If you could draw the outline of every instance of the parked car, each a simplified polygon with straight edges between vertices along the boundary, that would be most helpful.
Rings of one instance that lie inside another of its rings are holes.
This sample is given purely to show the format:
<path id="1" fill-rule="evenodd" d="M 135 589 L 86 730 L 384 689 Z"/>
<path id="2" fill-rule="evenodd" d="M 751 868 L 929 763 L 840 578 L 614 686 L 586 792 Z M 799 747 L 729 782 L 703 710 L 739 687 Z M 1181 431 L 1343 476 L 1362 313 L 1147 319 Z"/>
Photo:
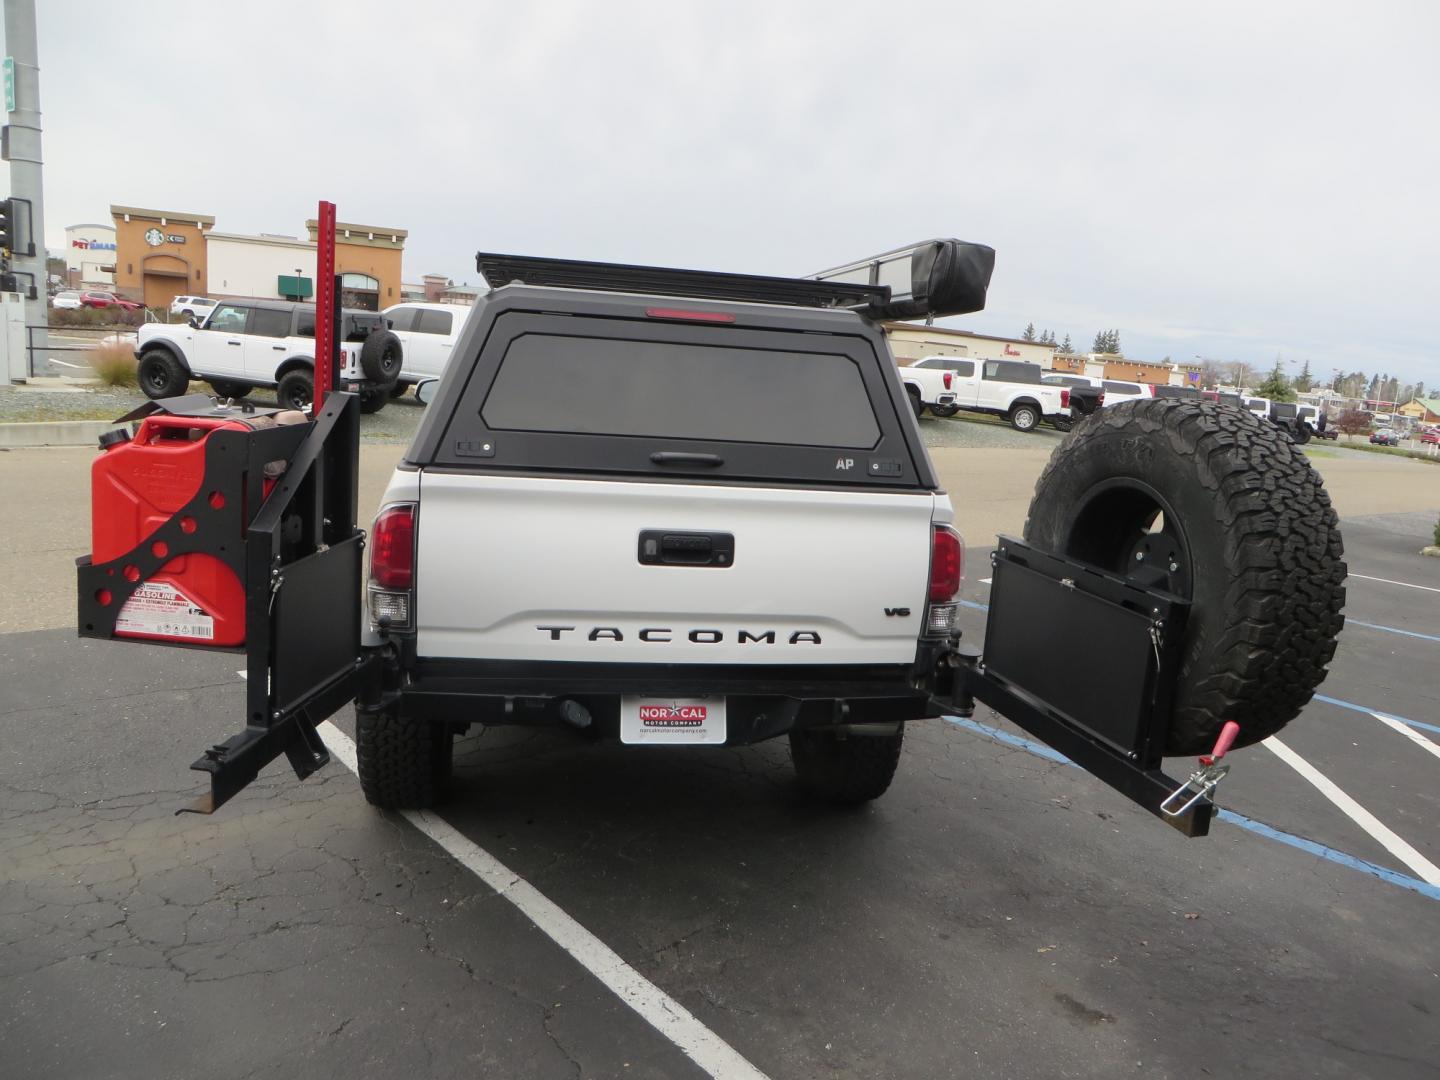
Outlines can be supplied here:
<path id="1" fill-rule="evenodd" d="M 77 310 L 82 307 L 81 294 L 78 290 L 67 290 L 56 293 L 51 300 L 51 307 L 60 310 Z"/>
<path id="2" fill-rule="evenodd" d="M 304 409 L 314 395 L 315 305 L 292 302 L 263 300 L 229 300 L 218 303 L 204 325 L 150 323 L 140 328 L 138 377 L 142 390 L 154 400 L 183 394 L 190 379 L 205 379 L 220 397 L 240 399 L 256 387 L 275 387 L 278 402 L 285 408 Z M 344 311 L 339 334 L 343 339 L 341 384 L 359 393 L 363 412 L 376 412 L 387 402 L 402 366 L 401 344 L 377 312 Z"/>
<path id="3" fill-rule="evenodd" d="M 1245 397 L 1243 404 L 1246 409 L 1262 419 L 1271 419 L 1272 401 L 1268 399 L 1257 397 Z"/>
<path id="4" fill-rule="evenodd" d="M 1434 428 L 1428 428 L 1420 432 L 1419 437 L 1420 444 L 1440 445 L 1440 429 Z"/>
<path id="5" fill-rule="evenodd" d="M 198 318 L 202 321 L 212 312 L 218 301 L 201 296 L 176 296 L 169 306 L 169 313 L 173 316 L 182 316 Z"/>
<path id="6" fill-rule="evenodd" d="M 116 308 L 127 311 L 139 310 L 143 305 L 135 301 L 120 297 L 113 293 L 100 291 L 87 291 L 79 293 L 80 306 L 97 309 L 103 309 Z"/>
<path id="7" fill-rule="evenodd" d="M 1041 377 L 1042 384 L 1067 388 L 1071 423 L 1092 414 L 1105 404 L 1105 393 L 1101 378 L 1069 372 L 1044 371 Z M 1056 423 L 1057 427 L 1063 430 L 1069 429 L 1062 423 Z"/>
<path id="8" fill-rule="evenodd" d="M 1152 398 L 1155 396 L 1153 386 L 1145 383 L 1105 379 L 1103 385 L 1107 405 L 1114 405 L 1123 401 Z"/>
<path id="9" fill-rule="evenodd" d="M 917 417 L 927 406 L 935 415 L 950 416 L 961 409 L 1004 417 L 1019 431 L 1033 431 L 1045 418 L 1064 426 L 1071 420 L 1068 388 L 1043 385 L 1042 370 L 1038 364 L 1014 361 L 957 358 L 945 356 L 926 358 L 900 370 L 901 379 Z"/>
<path id="10" fill-rule="evenodd" d="M 1371 444 L 1390 446 L 1398 446 L 1400 442 L 1400 434 L 1391 428 L 1381 428 L 1372 432 L 1369 438 Z"/>
<path id="11" fill-rule="evenodd" d="M 459 334 L 465 323 L 470 308 L 457 305 L 414 302 L 406 302 L 386 308 L 381 314 L 389 321 L 391 330 L 401 341 L 403 361 L 401 373 L 394 387 L 393 396 L 400 396 L 412 385 L 424 378 L 437 378 L 444 372 Z"/>

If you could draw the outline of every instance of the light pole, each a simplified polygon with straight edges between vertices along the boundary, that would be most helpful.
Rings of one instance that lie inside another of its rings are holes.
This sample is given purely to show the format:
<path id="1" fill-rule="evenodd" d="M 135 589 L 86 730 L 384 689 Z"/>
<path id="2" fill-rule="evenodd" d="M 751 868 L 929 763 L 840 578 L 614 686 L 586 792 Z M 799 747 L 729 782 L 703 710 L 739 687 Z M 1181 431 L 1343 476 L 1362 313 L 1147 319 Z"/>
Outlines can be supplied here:
<path id="1" fill-rule="evenodd" d="M 303 303 L 303 290 L 302 286 L 303 276 L 303 268 L 295 268 L 295 286 L 296 300 Z"/>

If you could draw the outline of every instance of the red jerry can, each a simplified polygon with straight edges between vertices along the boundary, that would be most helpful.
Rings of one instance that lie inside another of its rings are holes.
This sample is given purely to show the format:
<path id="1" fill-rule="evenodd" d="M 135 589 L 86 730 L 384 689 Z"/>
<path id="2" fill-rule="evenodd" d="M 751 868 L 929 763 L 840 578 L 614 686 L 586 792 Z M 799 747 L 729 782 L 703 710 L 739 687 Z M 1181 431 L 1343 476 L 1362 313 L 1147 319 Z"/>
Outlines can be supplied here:
<path id="1" fill-rule="evenodd" d="M 197 497 L 205 475 L 206 440 L 218 430 L 249 431 L 256 425 L 237 418 L 193 417 L 157 414 L 144 418 L 132 440 L 119 431 L 102 440 L 102 452 L 92 464 L 92 562 L 98 566 L 129 554 Z M 114 635 L 120 637 L 221 646 L 241 645 L 245 638 L 245 588 L 235 571 L 215 556 L 189 552 L 168 560 L 133 593 L 118 612 Z M 141 578 L 137 565 L 121 565 L 117 571 L 133 584 Z M 215 509 L 223 508 L 227 495 L 213 490 L 206 501 Z M 168 553 L 163 541 L 154 541 L 150 555 L 163 559 Z M 183 518 L 178 523 L 183 533 L 195 532 L 196 521 Z M 103 587 L 95 597 L 104 607 L 111 603 Z M 266 495 L 274 481 L 265 482 Z"/>

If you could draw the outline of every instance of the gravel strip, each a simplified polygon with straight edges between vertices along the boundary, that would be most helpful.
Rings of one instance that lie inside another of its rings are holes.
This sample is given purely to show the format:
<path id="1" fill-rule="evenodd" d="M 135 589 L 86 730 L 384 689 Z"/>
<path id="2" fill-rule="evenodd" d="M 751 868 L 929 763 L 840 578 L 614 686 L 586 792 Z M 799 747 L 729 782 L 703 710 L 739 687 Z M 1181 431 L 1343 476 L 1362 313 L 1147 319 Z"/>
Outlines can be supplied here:
<path id="1" fill-rule="evenodd" d="M 65 390 L 33 389 L 24 386 L 4 385 L 0 387 L 0 423 L 81 420 L 113 420 L 148 400 L 139 390 L 113 387 L 85 387 Z M 424 410 L 411 394 L 401 398 L 390 402 L 379 413 L 361 416 L 361 432 L 363 441 L 378 443 L 409 443 Z M 258 406 L 272 407 L 277 403 L 268 391 L 257 391 L 250 399 Z M 205 383 L 192 383 L 191 392 L 209 392 Z"/>
<path id="2" fill-rule="evenodd" d="M 938 447 L 1019 449 L 1052 449 L 1064 435 L 1049 425 L 1043 425 L 1027 433 L 1018 432 L 1005 421 L 980 414 L 958 414 L 952 418 L 936 418 L 927 414 L 919 419 L 922 438 L 927 446 Z"/>

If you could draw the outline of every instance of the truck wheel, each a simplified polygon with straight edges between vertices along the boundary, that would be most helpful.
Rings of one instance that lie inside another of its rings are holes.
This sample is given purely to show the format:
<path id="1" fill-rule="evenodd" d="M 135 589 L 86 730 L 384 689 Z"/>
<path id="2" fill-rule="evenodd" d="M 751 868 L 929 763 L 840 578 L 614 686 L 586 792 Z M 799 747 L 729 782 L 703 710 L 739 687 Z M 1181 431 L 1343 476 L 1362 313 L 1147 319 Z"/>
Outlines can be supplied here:
<path id="1" fill-rule="evenodd" d="M 1192 605 L 1182 641 L 1173 712 L 1164 753 L 1189 756 L 1210 750 L 1225 720 L 1240 723 L 1239 746 L 1253 744 L 1280 730 L 1299 713 L 1325 676 L 1343 620 L 1346 568 L 1338 520 L 1318 474 L 1280 428 L 1247 412 L 1204 400 L 1138 399 L 1107 408 L 1064 438 L 1039 478 L 1023 534 L 1031 545 L 1188 598 Z"/>
<path id="2" fill-rule="evenodd" d="M 1017 431 L 1028 432 L 1036 428 L 1040 421 L 1040 412 L 1034 405 L 1020 404 L 1012 408 L 1008 416 L 1009 421 Z"/>
<path id="3" fill-rule="evenodd" d="M 162 399 L 182 394 L 188 385 L 188 374 L 178 359 L 166 349 L 157 348 L 144 352 L 139 359 L 137 370 L 138 380 L 143 391 L 150 399 Z"/>
<path id="4" fill-rule="evenodd" d="M 932 414 L 938 417 L 946 418 L 951 417 L 957 414 L 959 410 L 959 406 L 951 404 L 952 405 L 933 405 L 929 407 Z"/>
<path id="5" fill-rule="evenodd" d="M 284 409 L 304 410 L 309 407 L 314 397 L 313 376 L 308 368 L 289 371 L 280 379 L 276 392 L 277 402 Z"/>
<path id="6" fill-rule="evenodd" d="M 801 788 L 812 798 L 838 805 L 854 805 L 877 798 L 891 785 L 900 757 L 904 730 L 902 724 L 893 735 L 847 735 L 822 729 L 793 729 L 789 735 L 791 756 Z"/>
<path id="7" fill-rule="evenodd" d="M 1303 445 L 1309 442 L 1312 436 L 1312 429 L 1305 421 L 1297 421 L 1291 433 L 1293 439 L 1296 444 Z"/>
<path id="8" fill-rule="evenodd" d="M 365 378 L 387 388 L 399 378 L 402 364 L 402 344 L 397 335 L 389 330 L 380 330 L 367 335 L 360 349 L 359 363 Z"/>
<path id="9" fill-rule="evenodd" d="M 907 387 L 907 392 L 916 418 L 919 419 L 924 411 L 924 406 L 919 391 L 912 387 Z"/>
<path id="10" fill-rule="evenodd" d="M 1073 418 L 1065 417 L 1057 417 L 1052 422 L 1054 427 L 1061 432 L 1068 432 L 1073 428 L 1074 424 Z"/>
<path id="11" fill-rule="evenodd" d="M 240 400 L 246 397 L 251 391 L 252 387 L 246 384 L 221 380 L 208 380 L 209 385 L 218 397 L 236 400 Z"/>
<path id="12" fill-rule="evenodd" d="M 359 400 L 359 409 L 362 414 L 371 414 L 376 413 L 383 409 L 390 399 L 390 395 L 386 390 L 369 389 L 360 391 Z"/>
<path id="13" fill-rule="evenodd" d="M 448 794 L 453 760 L 453 735 L 446 728 L 431 723 L 404 718 L 387 711 L 372 712 L 356 708 L 357 768 L 364 796 L 371 804 L 388 809 L 419 809 L 438 805 Z"/>
<path id="14" fill-rule="evenodd" d="M 398 382 L 388 390 L 390 399 L 397 399 L 403 396 L 409 389 L 411 384 L 407 383 Z"/>

